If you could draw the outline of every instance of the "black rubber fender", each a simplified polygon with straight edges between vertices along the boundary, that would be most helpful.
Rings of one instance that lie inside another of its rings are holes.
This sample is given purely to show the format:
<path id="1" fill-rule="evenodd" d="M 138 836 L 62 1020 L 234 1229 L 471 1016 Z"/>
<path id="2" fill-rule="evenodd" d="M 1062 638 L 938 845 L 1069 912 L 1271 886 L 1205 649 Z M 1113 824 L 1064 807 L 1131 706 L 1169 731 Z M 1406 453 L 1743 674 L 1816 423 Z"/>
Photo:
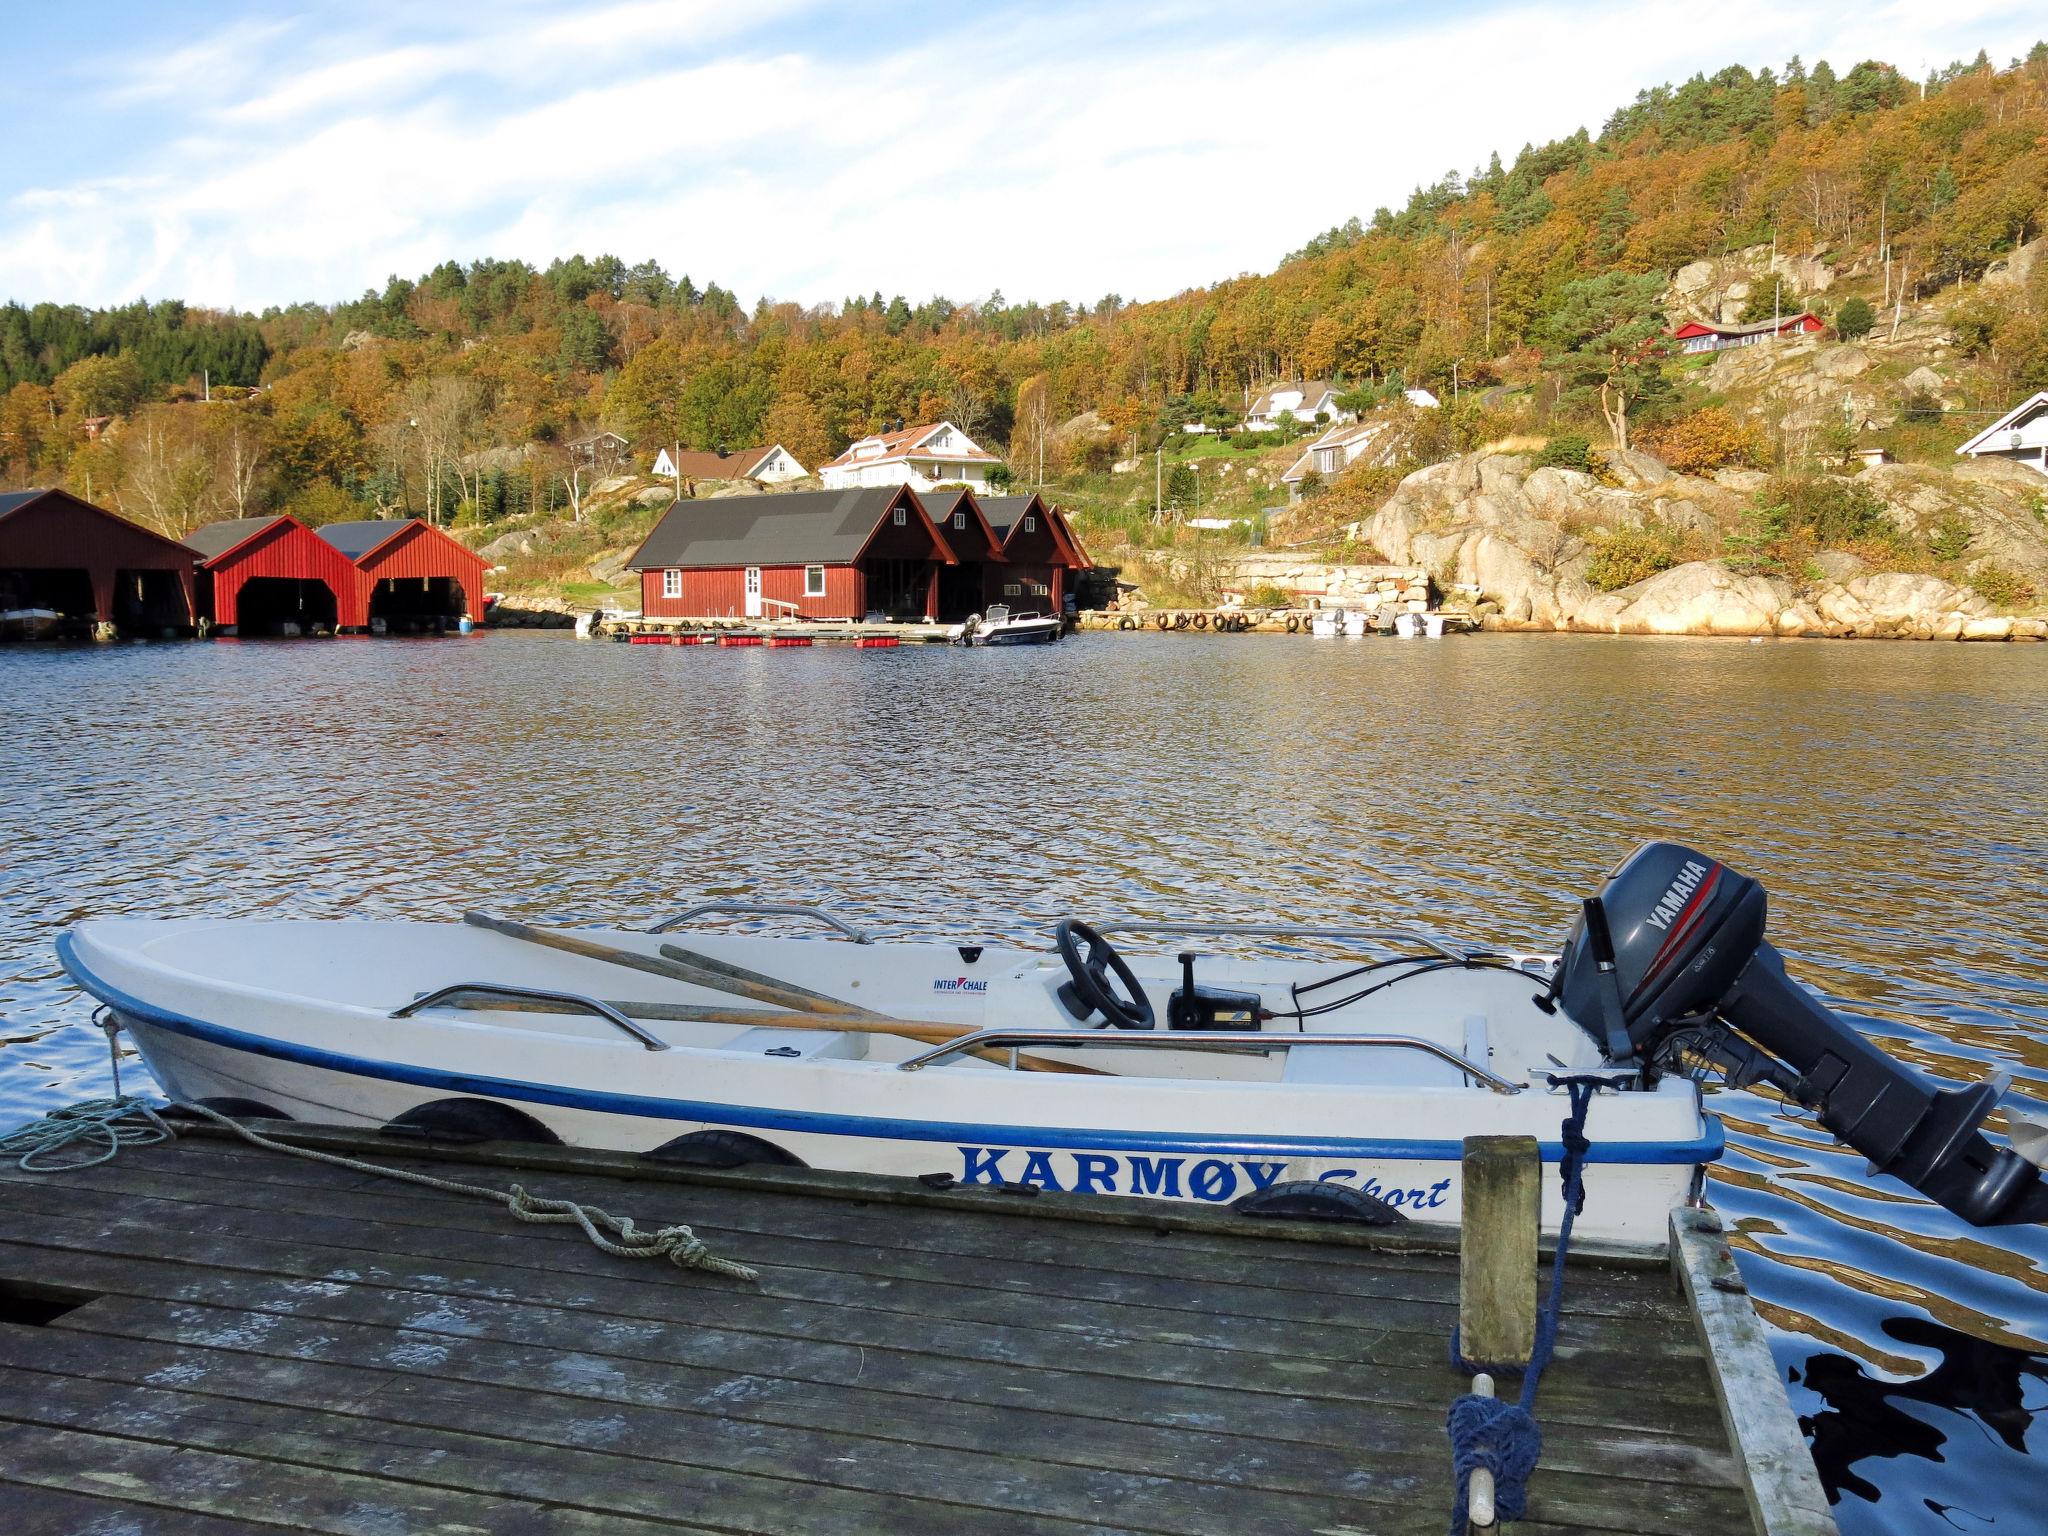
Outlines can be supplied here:
<path id="1" fill-rule="evenodd" d="M 1173 625 L 1174 630 L 1185 630 L 1190 625 L 1190 616 L 1185 613 L 1179 613 L 1174 616 Z"/>
<path id="2" fill-rule="evenodd" d="M 561 1145 L 561 1138 L 540 1120 L 512 1106 L 481 1098 L 446 1098 L 415 1106 L 382 1126 L 380 1134 L 418 1137 L 435 1141 L 465 1144 L 486 1141 L 501 1141 L 545 1145 Z"/>
<path id="3" fill-rule="evenodd" d="M 1192 618 L 1191 623 L 1196 630 L 1206 630 L 1209 626 L 1209 616 L 1205 613 L 1196 613 Z"/>
<path id="4" fill-rule="evenodd" d="M 1289 614 L 1285 620 L 1285 628 L 1287 633 L 1292 634 L 1298 633 L 1302 623 L 1296 614 Z"/>
<path id="5" fill-rule="evenodd" d="M 1171 623 L 1170 616 L 1164 613 L 1156 615 L 1154 621 L 1157 628 L 1163 631 L 1168 629 Z"/>
<path id="6" fill-rule="evenodd" d="M 643 1160 L 674 1165 L 728 1169 L 749 1165 L 807 1167 L 802 1159 L 773 1143 L 745 1133 L 722 1129 L 704 1129 L 679 1136 L 661 1146 L 640 1154 Z"/>
<path id="7" fill-rule="evenodd" d="M 1334 1182 L 1300 1180 L 1277 1183 L 1236 1200 L 1231 1207 L 1239 1215 L 1262 1218 L 1279 1218 L 1382 1227 L 1405 1224 L 1409 1218 L 1399 1209 L 1352 1186 Z"/>

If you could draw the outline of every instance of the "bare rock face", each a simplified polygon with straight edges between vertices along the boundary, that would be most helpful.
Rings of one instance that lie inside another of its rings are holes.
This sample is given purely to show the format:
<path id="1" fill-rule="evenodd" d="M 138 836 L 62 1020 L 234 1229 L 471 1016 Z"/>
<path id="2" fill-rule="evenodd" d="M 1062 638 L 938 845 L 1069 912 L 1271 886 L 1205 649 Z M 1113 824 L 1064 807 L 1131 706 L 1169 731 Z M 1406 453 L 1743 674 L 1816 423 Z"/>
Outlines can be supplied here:
<path id="1" fill-rule="evenodd" d="M 1620 603 L 1609 615 L 1605 606 L 1599 607 L 1600 627 L 1618 633 L 1657 634 L 1768 635 L 1779 633 L 1778 617 L 1792 600 L 1788 584 L 1768 577 L 1736 575 L 1719 561 L 1694 561 L 1676 566 L 1620 592 L 1606 595 L 1608 604 Z"/>
<path id="2" fill-rule="evenodd" d="M 1478 589 L 1499 627 L 1657 634 L 1759 635 L 1818 634 L 1936 638 L 2032 638 L 2032 619 L 2007 623 L 1980 594 L 1940 576 L 1868 571 L 1864 560 L 1842 551 L 1824 552 L 1802 582 L 1736 573 L 1718 559 L 1685 562 L 1624 590 L 1600 594 L 1586 580 L 1591 553 L 1605 534 L 1634 527 L 1688 534 L 1712 547 L 1737 526 L 1766 476 L 1727 470 L 1708 478 L 1677 476 L 1652 455 L 1628 452 L 1610 456 L 1618 488 L 1572 470 L 1529 467 L 1522 456 L 1478 454 L 1417 470 L 1361 528 L 1362 535 L 1391 563 L 1425 569 Z M 1952 542 L 1958 519 L 1968 531 L 1968 545 L 1956 568 L 1970 572 L 1994 565 L 2048 593 L 2048 529 L 2033 507 L 2047 481 L 2022 465 L 1987 460 L 1952 472 L 1926 466 L 1878 466 L 1861 477 L 1908 540 L 1924 548 L 1939 536 Z"/>
<path id="3" fill-rule="evenodd" d="M 1815 357 L 1810 366 L 1813 371 L 1829 379 L 1844 379 L 1853 377 L 1867 370 L 1871 365 L 1871 360 L 1860 347 L 1845 344 L 1826 348 Z"/>
<path id="4" fill-rule="evenodd" d="M 1946 385 L 1945 378 L 1930 366 L 1921 365 L 1908 374 L 1902 382 L 1901 388 L 1904 393 L 1924 393 L 1939 396 Z"/>
<path id="5" fill-rule="evenodd" d="M 1671 469 L 1649 453 L 1633 450 L 1611 450 L 1606 455 L 1609 473 L 1624 489 L 1639 490 L 1664 484 L 1673 478 Z"/>
<path id="6" fill-rule="evenodd" d="M 2020 288 L 2025 286 L 2042 260 L 2044 251 L 2048 251 L 2048 237 L 2037 237 L 1991 265 L 1982 277 L 1982 285 L 1987 288 Z"/>

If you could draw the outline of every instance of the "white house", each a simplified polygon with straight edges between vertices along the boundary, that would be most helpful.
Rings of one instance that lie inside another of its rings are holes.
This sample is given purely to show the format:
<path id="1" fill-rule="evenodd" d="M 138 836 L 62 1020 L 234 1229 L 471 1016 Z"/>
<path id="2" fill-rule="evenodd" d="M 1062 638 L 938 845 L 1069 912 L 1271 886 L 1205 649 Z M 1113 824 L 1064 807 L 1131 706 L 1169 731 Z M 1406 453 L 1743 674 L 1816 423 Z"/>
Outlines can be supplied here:
<path id="1" fill-rule="evenodd" d="M 1329 428 L 1308 444 L 1302 454 L 1281 478 L 1288 488 L 1290 502 L 1299 501 L 1301 484 L 1311 472 L 1327 483 L 1374 446 L 1387 426 L 1385 420 L 1341 423 Z"/>
<path id="2" fill-rule="evenodd" d="M 1958 448 L 1956 453 L 1973 457 L 2000 457 L 2015 460 L 2048 475 L 2048 390 L 2034 395 Z"/>
<path id="3" fill-rule="evenodd" d="M 765 484 L 774 484 L 802 478 L 808 472 L 784 447 L 776 445 L 727 451 L 682 451 L 666 448 L 657 453 L 651 472 L 658 477 L 710 481 L 752 480 Z"/>
<path id="4" fill-rule="evenodd" d="M 1244 431 L 1263 431 L 1275 428 L 1281 415 L 1289 415 L 1296 422 L 1306 426 L 1314 426 L 1319 415 L 1324 416 L 1329 424 L 1355 421 L 1357 413 L 1340 409 L 1336 403 L 1337 389 L 1327 381 L 1311 380 L 1272 384 L 1252 401 L 1242 425 Z"/>
<path id="5" fill-rule="evenodd" d="M 920 492 L 930 490 L 941 484 L 963 484 L 979 492 L 987 490 L 987 471 L 1002 461 L 973 442 L 964 432 L 950 422 L 898 429 L 861 438 L 818 470 L 825 489 L 907 485 Z"/>

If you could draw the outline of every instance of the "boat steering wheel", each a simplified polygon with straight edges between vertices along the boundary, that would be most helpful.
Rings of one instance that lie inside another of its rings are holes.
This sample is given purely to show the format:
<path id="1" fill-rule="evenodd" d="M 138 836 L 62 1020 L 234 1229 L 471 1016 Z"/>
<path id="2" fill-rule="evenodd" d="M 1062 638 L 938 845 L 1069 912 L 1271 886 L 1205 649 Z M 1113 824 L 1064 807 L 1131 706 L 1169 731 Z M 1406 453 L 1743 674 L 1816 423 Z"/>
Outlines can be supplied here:
<path id="1" fill-rule="evenodd" d="M 1069 971 L 1074 999 L 1103 1015 L 1107 1023 L 1121 1029 L 1154 1029 L 1155 1012 L 1143 988 L 1128 962 L 1093 928 L 1077 919 L 1060 920 L 1054 931 L 1056 949 Z M 1111 973 L 1122 983 L 1123 995 L 1111 984 Z"/>

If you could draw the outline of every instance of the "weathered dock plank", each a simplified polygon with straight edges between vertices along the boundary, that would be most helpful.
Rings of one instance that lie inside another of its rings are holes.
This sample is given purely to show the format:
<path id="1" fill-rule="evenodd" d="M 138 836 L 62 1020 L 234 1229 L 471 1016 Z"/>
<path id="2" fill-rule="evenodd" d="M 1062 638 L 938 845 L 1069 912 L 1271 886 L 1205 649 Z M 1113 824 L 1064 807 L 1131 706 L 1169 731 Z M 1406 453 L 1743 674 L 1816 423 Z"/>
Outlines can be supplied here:
<path id="1" fill-rule="evenodd" d="M 1449 1495 L 1442 1413 L 1464 1382 L 1444 1361 L 1444 1340 L 1457 1315 L 1457 1259 L 1417 1235 L 1273 1227 L 1220 1216 L 1054 1196 L 1032 1199 L 788 1171 L 684 1172 L 558 1148 L 466 1148 L 463 1179 L 520 1181 L 650 1221 L 690 1220 L 716 1249 L 761 1268 L 760 1287 L 606 1257 L 565 1229 L 512 1226 L 491 1206 L 196 1136 L 48 1180 L 0 1173 L 0 1294 L 63 1298 L 0 1322 L 0 1503 L 18 1498 L 49 1531 L 141 1510 L 134 1528 L 363 1530 L 955 1532 L 1440 1530 Z M 1616 1264 L 1574 1266 L 1561 1347 L 1538 1406 L 1547 1441 L 1524 1529 L 1684 1535 L 1746 1527 L 1752 1518 L 1693 1317 L 1662 1273 Z M 368 1137 L 310 1132 L 389 1164 L 450 1169 L 440 1155 Z"/>

